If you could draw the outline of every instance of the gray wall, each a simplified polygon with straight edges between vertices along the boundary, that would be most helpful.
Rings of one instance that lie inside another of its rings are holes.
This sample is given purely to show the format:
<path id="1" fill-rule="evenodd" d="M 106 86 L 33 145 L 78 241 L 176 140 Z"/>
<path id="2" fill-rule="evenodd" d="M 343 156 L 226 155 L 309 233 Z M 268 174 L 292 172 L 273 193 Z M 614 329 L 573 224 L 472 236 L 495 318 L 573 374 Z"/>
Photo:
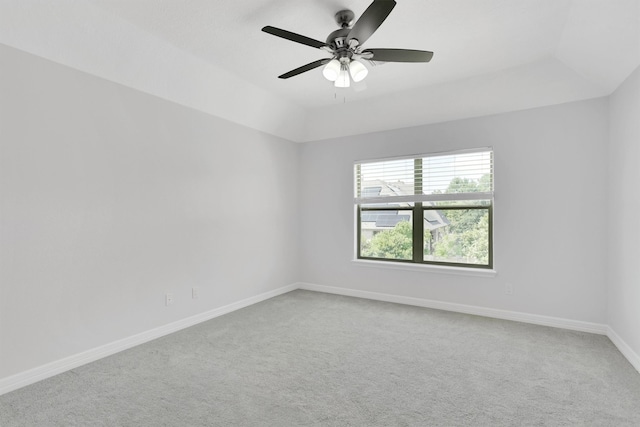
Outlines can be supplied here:
<path id="1" fill-rule="evenodd" d="M 428 299 L 598 323 L 606 322 L 606 294 L 605 271 L 607 235 L 606 180 L 606 149 L 608 136 L 607 99 L 592 100 L 493 116 L 308 143 L 301 146 L 301 216 L 302 280 L 307 283 Z M 364 267 L 352 262 L 354 253 L 353 161 L 460 149 L 493 146 L 495 161 L 495 277 L 473 277 L 422 271 Z M 505 283 L 513 284 L 514 295 L 505 295 Z"/>
<path id="2" fill-rule="evenodd" d="M 297 275 L 297 145 L 109 82 L 0 45 L 0 201 L 1 205 L 0 374 L 1 378 L 295 282 Z M 173 292 L 175 305 L 165 308 L 164 294 Z M 191 300 L 191 286 L 200 286 L 200 299 Z"/>
<path id="3" fill-rule="evenodd" d="M 609 214 L 608 219 L 609 233 L 608 306 L 608 324 L 631 349 L 635 353 L 638 365 L 640 362 L 640 201 L 640 67 L 614 92 L 610 99 L 609 191 Z"/>

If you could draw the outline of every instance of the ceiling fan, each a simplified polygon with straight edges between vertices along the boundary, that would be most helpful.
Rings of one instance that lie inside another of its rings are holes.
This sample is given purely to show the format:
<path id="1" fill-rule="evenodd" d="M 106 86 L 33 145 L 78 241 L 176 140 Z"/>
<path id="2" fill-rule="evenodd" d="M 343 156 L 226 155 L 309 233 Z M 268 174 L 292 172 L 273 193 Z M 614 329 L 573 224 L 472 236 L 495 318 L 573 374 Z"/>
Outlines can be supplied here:
<path id="1" fill-rule="evenodd" d="M 271 26 L 265 26 L 262 31 L 288 40 L 323 50 L 329 53 L 332 57 L 317 60 L 278 76 L 281 80 L 289 78 L 324 65 L 323 73 L 324 77 L 333 82 L 336 87 L 350 87 L 350 75 L 354 82 L 358 82 L 364 79 L 369 72 L 361 60 L 381 62 L 430 62 L 434 52 L 416 50 L 400 49 L 363 49 L 363 45 L 385 20 L 396 5 L 395 0 L 374 0 L 357 21 L 351 26 L 355 16 L 351 10 L 342 10 L 336 13 L 335 17 L 336 21 L 341 28 L 331 33 L 324 42 Z"/>

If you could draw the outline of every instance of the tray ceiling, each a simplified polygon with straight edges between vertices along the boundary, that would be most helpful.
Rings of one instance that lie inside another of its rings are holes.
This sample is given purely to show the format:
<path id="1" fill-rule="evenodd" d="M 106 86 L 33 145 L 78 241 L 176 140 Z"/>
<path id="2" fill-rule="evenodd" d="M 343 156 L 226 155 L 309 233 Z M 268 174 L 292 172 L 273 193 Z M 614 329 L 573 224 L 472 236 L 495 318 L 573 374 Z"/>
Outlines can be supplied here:
<path id="1" fill-rule="evenodd" d="M 261 33 L 262 26 L 271 25 L 321 40 L 337 28 L 332 15 L 345 7 L 354 10 L 357 19 L 369 4 L 370 0 L 188 0 L 100 0 L 49 2 L 30 0 L 4 0 L 0 6 L 0 42 L 86 72 L 294 141 L 307 141 L 537 107 L 608 95 L 640 64 L 640 0 L 599 1 L 595 0 L 400 0 L 390 16 L 364 46 L 371 48 L 392 47 L 435 51 L 432 62 L 424 64 L 388 63 L 372 67 L 366 80 L 347 89 L 337 89 L 322 77 L 321 68 L 283 81 L 276 76 L 304 64 L 328 56 L 322 51 Z"/>

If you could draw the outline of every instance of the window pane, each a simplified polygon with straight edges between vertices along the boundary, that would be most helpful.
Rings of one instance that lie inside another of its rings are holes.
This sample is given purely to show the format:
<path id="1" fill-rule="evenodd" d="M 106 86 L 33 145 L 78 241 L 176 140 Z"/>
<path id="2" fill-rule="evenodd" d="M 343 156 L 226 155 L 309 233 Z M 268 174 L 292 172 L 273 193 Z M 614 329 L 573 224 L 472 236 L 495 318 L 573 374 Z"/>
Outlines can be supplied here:
<path id="1" fill-rule="evenodd" d="M 491 192 L 493 188 L 492 165 L 492 154 L 489 150 L 485 152 L 467 153 L 428 157 L 422 158 L 423 194 Z"/>
<path id="2" fill-rule="evenodd" d="M 413 241 L 412 212 L 409 210 L 362 210 L 360 214 L 360 253 L 361 257 L 365 257 L 389 259 L 411 260 L 413 256 Z"/>
<path id="3" fill-rule="evenodd" d="M 425 210 L 424 251 L 424 261 L 431 261 L 453 263 L 485 265 L 489 265 L 489 209 L 444 209 L 442 210 Z M 428 226 L 432 221 L 435 226 Z"/>
<path id="4" fill-rule="evenodd" d="M 402 159 L 371 163 L 366 163 L 357 165 L 355 170 L 356 176 L 356 187 L 355 196 L 364 198 L 381 197 L 414 195 L 414 159 Z"/>

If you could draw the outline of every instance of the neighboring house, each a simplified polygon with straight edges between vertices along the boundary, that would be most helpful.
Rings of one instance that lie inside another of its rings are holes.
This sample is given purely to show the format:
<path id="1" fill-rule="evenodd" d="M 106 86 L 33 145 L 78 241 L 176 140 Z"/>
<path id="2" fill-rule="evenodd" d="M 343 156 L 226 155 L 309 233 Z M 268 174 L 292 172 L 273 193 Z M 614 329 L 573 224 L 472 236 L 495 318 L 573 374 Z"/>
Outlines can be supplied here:
<path id="1" fill-rule="evenodd" d="M 361 235 L 363 241 L 368 241 L 381 231 L 392 229 L 401 221 L 412 221 L 412 211 L 409 203 L 396 203 L 392 204 L 379 204 L 384 207 L 397 206 L 397 210 L 364 211 L 361 215 Z M 404 195 L 412 195 L 414 190 L 412 183 L 396 182 L 386 182 L 381 180 L 363 181 L 362 197 L 372 197 Z M 437 230 L 450 224 L 440 211 L 430 210 L 424 211 L 424 229 L 430 231 L 432 237 L 432 241 L 438 241 L 442 234 Z M 423 204 L 432 205 L 431 201 Z M 377 205 L 367 205 L 370 206 L 379 206 Z"/>

